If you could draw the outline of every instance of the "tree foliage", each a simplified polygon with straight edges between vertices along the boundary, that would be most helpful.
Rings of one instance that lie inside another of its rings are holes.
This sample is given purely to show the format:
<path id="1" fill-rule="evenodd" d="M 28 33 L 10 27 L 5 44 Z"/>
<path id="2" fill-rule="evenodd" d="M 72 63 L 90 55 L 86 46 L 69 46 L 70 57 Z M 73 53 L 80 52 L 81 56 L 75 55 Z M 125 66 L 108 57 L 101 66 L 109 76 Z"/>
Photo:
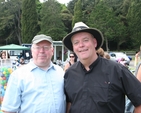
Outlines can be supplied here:
<path id="1" fill-rule="evenodd" d="M 31 43 L 32 38 L 38 33 L 38 18 L 36 8 L 36 0 L 23 0 L 22 9 L 22 22 L 21 20 L 22 24 L 22 42 L 25 43 Z"/>
<path id="2" fill-rule="evenodd" d="M 5 38 L 6 44 L 11 42 L 14 41 L 16 43 L 20 42 L 19 43 L 21 44 L 21 22 L 20 24 L 21 16 L 21 0 L 10 0 L 6 2 L 5 1 L 1 2 L 0 7 L 0 22 L 1 20 L 0 25 L 0 36 L 3 37 L 7 37 Z M 18 42 L 16 41 L 18 40 Z"/>
<path id="3" fill-rule="evenodd" d="M 0 44 L 17 43 L 22 44 L 20 43 L 30 43 L 33 36 L 37 34 L 42 33 L 49 35 L 55 40 L 62 40 L 63 37 L 72 30 L 72 26 L 75 22 L 79 21 L 83 21 L 85 23 L 89 25 L 89 27 L 94 27 L 102 31 L 105 38 L 103 48 L 107 50 L 119 50 L 124 49 L 129 50 L 138 48 L 141 44 L 141 37 L 140 39 L 141 31 L 140 33 L 141 25 L 141 21 L 140 17 L 141 13 L 141 0 L 71 0 L 67 5 L 58 3 L 56 0 L 48 0 L 44 3 L 40 3 L 39 0 L 9 0 L 6 3 L 5 0 L 0 0 L 0 22 L 1 20 L 0 27 Z M 21 40 L 21 32 L 22 36 L 23 42 Z M 20 29 L 22 25 L 22 30 Z M 21 14 L 22 11 L 22 16 Z"/>
<path id="4" fill-rule="evenodd" d="M 128 25 L 128 32 L 130 37 L 132 37 L 132 40 L 133 46 L 138 47 L 141 45 L 141 37 L 140 39 L 141 33 L 141 29 L 140 31 L 141 27 L 141 17 L 140 19 L 141 11 L 141 1 L 139 0 L 132 0 L 132 2 L 130 3 L 132 3 L 129 10 L 127 17 L 129 27 Z"/>
<path id="5" fill-rule="evenodd" d="M 98 3 L 95 7 L 90 15 L 90 17 L 88 21 L 89 26 L 96 28 L 101 30 L 105 38 L 106 45 L 106 49 L 107 51 L 109 50 L 108 43 L 109 41 L 114 40 L 118 41 L 119 42 L 118 38 L 116 37 L 118 33 L 119 36 L 120 34 L 123 29 L 123 28 L 120 27 L 123 26 L 120 22 L 119 18 L 117 17 L 115 17 L 115 13 L 114 13 L 112 8 L 109 7 L 102 1 Z M 117 31 L 117 27 L 119 28 Z"/>
<path id="6" fill-rule="evenodd" d="M 66 32 L 69 33 L 72 29 L 72 20 L 73 16 L 68 9 L 65 9 L 61 11 L 61 16 L 62 22 L 63 22 L 66 29 Z"/>
<path id="7" fill-rule="evenodd" d="M 74 10 L 74 14 L 72 24 L 73 27 L 76 22 L 82 21 L 82 0 L 78 0 L 75 4 Z"/>
<path id="8" fill-rule="evenodd" d="M 75 3 L 79 0 L 72 0 L 68 3 L 67 7 L 70 12 L 70 13 L 74 14 L 74 9 Z"/>
<path id="9" fill-rule="evenodd" d="M 55 1 L 57 0 L 50 0 L 46 1 L 43 5 L 43 7 L 41 11 L 41 29 L 40 33 L 45 33 L 43 34 L 50 35 L 53 39 L 54 40 L 62 40 L 62 38 L 66 35 L 65 28 L 65 27 L 62 21 L 61 16 L 61 5 L 57 2 Z"/>

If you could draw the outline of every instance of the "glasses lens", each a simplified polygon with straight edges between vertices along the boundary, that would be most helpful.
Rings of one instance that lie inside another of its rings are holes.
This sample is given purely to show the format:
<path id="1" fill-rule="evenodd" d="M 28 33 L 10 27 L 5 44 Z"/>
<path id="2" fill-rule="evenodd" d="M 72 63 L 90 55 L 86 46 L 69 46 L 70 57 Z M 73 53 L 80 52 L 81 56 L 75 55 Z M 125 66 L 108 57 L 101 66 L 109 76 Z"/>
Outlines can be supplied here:
<path id="1" fill-rule="evenodd" d="M 70 58 L 74 58 L 74 56 L 70 56 Z"/>
<path id="2" fill-rule="evenodd" d="M 43 47 L 39 46 L 34 46 L 34 49 L 39 50 L 43 49 L 42 48 L 46 51 L 47 51 L 52 47 L 48 46 L 41 46 Z"/>

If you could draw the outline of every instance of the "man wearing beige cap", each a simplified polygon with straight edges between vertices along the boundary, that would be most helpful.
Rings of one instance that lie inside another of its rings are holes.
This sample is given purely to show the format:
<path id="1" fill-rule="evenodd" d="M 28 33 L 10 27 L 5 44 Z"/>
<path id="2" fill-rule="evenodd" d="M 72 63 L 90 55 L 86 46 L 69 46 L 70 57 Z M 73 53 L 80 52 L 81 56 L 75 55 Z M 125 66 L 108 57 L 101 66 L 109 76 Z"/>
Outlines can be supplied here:
<path id="1" fill-rule="evenodd" d="M 66 105 L 65 97 L 64 92 L 64 78 L 63 80 L 64 73 L 63 69 L 59 66 L 56 65 L 51 62 L 51 59 L 53 55 L 53 42 L 51 37 L 43 34 L 39 35 L 37 35 L 33 38 L 32 43 L 31 50 L 33 59 L 26 65 L 25 65 L 20 68 L 19 68 L 12 73 L 9 79 L 8 84 L 4 98 L 2 105 L 2 110 L 3 110 L 7 113 L 58 113 L 65 113 Z"/>
<path id="2" fill-rule="evenodd" d="M 65 79 L 64 85 L 65 89 L 67 104 L 67 112 L 70 113 L 124 113 L 125 107 L 125 95 L 127 95 L 130 100 L 131 100 L 135 107 L 134 113 L 141 113 L 141 84 L 131 72 L 124 66 L 120 64 L 107 59 L 101 57 L 101 56 L 97 55 L 96 51 L 102 46 L 104 39 L 102 33 L 98 30 L 94 28 L 90 28 L 85 24 L 82 22 L 77 22 L 73 28 L 72 32 L 65 36 L 63 40 L 63 45 L 64 43 L 65 47 L 74 52 L 77 56 L 79 60 L 78 62 L 77 62 L 68 69 L 65 73 L 64 79 Z"/>

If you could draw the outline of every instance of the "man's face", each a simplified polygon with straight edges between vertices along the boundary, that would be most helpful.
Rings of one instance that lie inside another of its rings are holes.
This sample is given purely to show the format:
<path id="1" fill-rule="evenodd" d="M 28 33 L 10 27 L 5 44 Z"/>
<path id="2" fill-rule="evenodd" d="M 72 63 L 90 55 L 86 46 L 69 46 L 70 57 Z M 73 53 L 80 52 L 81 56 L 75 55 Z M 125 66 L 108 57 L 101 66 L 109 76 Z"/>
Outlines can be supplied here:
<path id="1" fill-rule="evenodd" d="M 32 53 L 33 60 L 36 65 L 40 67 L 44 67 L 49 66 L 51 59 L 53 55 L 53 47 L 52 47 L 50 42 L 46 41 L 42 41 L 36 44 L 33 44 L 31 49 Z"/>
<path id="2" fill-rule="evenodd" d="M 97 42 L 95 38 L 89 33 L 85 32 L 81 32 L 79 33 L 78 33 L 74 35 L 73 36 L 71 40 L 72 42 L 73 47 L 73 51 L 75 52 L 78 57 L 80 61 L 83 60 L 85 60 L 93 58 L 96 53 L 95 47 L 97 46 Z"/>

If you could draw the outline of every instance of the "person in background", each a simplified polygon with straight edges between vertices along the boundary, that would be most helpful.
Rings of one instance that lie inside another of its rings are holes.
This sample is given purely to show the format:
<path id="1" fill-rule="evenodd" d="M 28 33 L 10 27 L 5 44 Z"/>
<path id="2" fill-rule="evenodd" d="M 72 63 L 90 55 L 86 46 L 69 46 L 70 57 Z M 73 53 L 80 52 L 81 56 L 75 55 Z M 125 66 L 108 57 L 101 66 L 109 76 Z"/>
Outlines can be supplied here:
<path id="1" fill-rule="evenodd" d="M 20 66 L 19 59 L 18 55 L 16 58 L 12 63 L 12 69 L 15 70 Z"/>
<path id="2" fill-rule="evenodd" d="M 10 57 L 9 53 L 6 51 L 2 51 L 0 55 L 1 59 L 5 59 L 9 59 Z M 7 57 L 8 58 L 6 58 L 6 57 Z"/>
<path id="3" fill-rule="evenodd" d="M 6 67 L 4 66 L 9 67 L 11 66 L 11 61 L 9 53 L 6 51 L 2 51 L 0 55 L 1 58 L 0 63 L 1 67 Z"/>
<path id="4" fill-rule="evenodd" d="M 24 65 L 25 63 L 25 61 L 23 57 L 21 57 L 19 63 L 21 64 L 19 65 Z"/>
<path id="5" fill-rule="evenodd" d="M 106 52 L 104 52 L 104 58 L 111 60 L 110 59 L 110 55 Z"/>
<path id="6" fill-rule="evenodd" d="M 104 39 L 102 34 L 98 29 L 94 28 L 90 28 L 85 24 L 82 22 L 77 22 L 74 26 L 71 33 L 70 33 L 63 38 L 63 43 L 65 47 L 74 52 L 77 56 L 79 60 L 66 71 L 64 77 L 65 81 L 64 84 L 65 92 L 67 99 L 67 112 L 70 113 L 124 113 L 125 107 L 125 95 L 129 96 L 128 97 L 135 106 L 135 112 L 133 113 L 141 113 L 141 84 L 133 74 L 124 66 L 118 63 L 106 59 L 99 56 L 98 56 L 96 51 L 102 46 Z"/>
<path id="7" fill-rule="evenodd" d="M 97 54 L 104 58 L 109 59 L 110 59 L 110 55 L 106 52 L 103 52 L 105 51 L 101 48 L 100 48 L 96 51 L 97 53 Z"/>
<path id="8" fill-rule="evenodd" d="M 24 57 L 22 52 L 20 52 L 20 54 L 19 58 L 20 58 Z"/>
<path id="9" fill-rule="evenodd" d="M 15 70 L 10 76 L 2 105 L 1 109 L 6 113 L 56 113 L 65 113 L 66 106 L 64 90 L 64 73 L 63 69 L 59 66 L 52 63 L 51 60 L 52 57 L 54 52 L 52 38 L 43 34 L 41 34 L 35 36 L 32 41 L 31 51 L 32 53 L 33 59 L 31 59 L 29 63 Z"/>
<path id="10" fill-rule="evenodd" d="M 126 101 L 126 107 L 125 111 L 127 111 L 124 113 L 128 112 L 126 113 L 134 113 L 134 106 L 131 101 L 127 98 Z M 139 63 L 138 64 L 136 67 L 135 72 L 135 77 L 137 77 L 137 78 L 141 83 L 141 62 Z"/>
<path id="11" fill-rule="evenodd" d="M 135 73 L 135 75 L 140 82 L 141 82 L 141 61 L 136 68 Z"/>
<path id="12" fill-rule="evenodd" d="M 125 66 L 125 58 L 120 58 L 119 60 L 118 58 L 118 63 L 119 63 Z"/>
<path id="13" fill-rule="evenodd" d="M 104 50 L 101 48 L 100 48 L 95 52 L 98 52 L 96 53 L 102 57 L 104 57 Z"/>
<path id="14" fill-rule="evenodd" d="M 135 55 L 135 59 L 134 64 L 135 68 L 138 64 L 140 59 L 140 51 L 137 51 Z"/>
<path id="15" fill-rule="evenodd" d="M 77 57 L 72 51 L 69 55 L 69 60 L 64 67 L 64 71 L 65 71 L 72 65 L 77 61 Z"/>
<path id="16" fill-rule="evenodd" d="M 62 61 L 59 56 L 58 58 L 57 56 L 56 64 L 60 66 L 62 66 Z"/>

